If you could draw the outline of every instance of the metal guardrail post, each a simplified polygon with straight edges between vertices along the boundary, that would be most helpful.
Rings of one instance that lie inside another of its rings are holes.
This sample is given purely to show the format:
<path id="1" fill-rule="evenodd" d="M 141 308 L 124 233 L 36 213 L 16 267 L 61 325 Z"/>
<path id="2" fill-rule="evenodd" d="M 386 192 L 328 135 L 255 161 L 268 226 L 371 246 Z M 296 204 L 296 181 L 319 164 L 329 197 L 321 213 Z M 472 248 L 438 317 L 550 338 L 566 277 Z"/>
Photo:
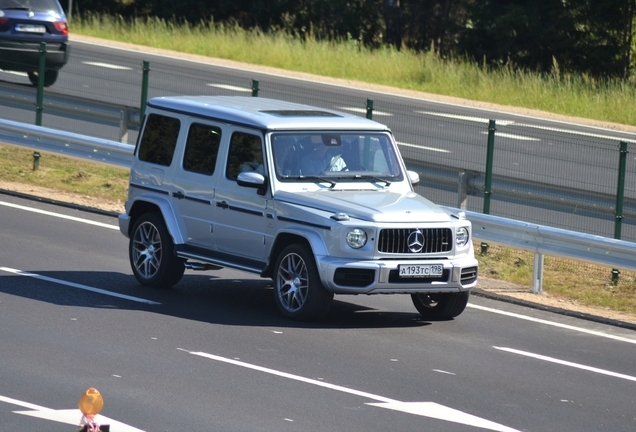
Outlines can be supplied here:
<path id="1" fill-rule="evenodd" d="M 373 117 L 374 101 L 373 99 L 367 99 L 366 106 L 366 118 L 372 120 Z"/>
<path id="2" fill-rule="evenodd" d="M 621 237 L 622 224 L 623 216 L 624 196 L 626 169 L 626 161 L 628 152 L 627 147 L 627 142 L 622 141 L 620 144 L 620 151 L 619 162 L 618 179 L 616 200 L 615 223 L 615 230 L 614 239 L 620 239 Z M 612 269 L 612 281 L 614 285 L 617 285 L 619 278 L 620 271 L 617 269 Z"/>
<path id="3" fill-rule="evenodd" d="M 496 126 L 496 121 L 492 118 L 489 122 L 488 130 L 487 153 L 485 180 L 484 200 L 483 213 L 486 214 L 490 214 L 490 206 L 492 191 L 493 162 L 494 158 L 494 146 Z M 481 247 L 481 251 L 482 255 L 487 254 L 488 248 L 488 244 L 482 242 Z"/>
<path id="4" fill-rule="evenodd" d="M 251 86 L 252 92 L 252 97 L 258 97 L 259 89 L 259 81 L 254 79 L 252 81 L 252 88 Z"/>
<path id="5" fill-rule="evenodd" d="M 461 171 L 458 176 L 458 208 L 465 210 L 467 209 L 467 200 L 468 192 L 467 194 L 468 184 L 468 175 L 465 171 Z"/>
<path id="6" fill-rule="evenodd" d="M 144 60 L 143 63 L 142 91 L 141 95 L 140 116 L 140 121 L 142 120 L 145 114 L 146 105 L 148 97 L 148 92 L 149 70 L 150 72 L 149 66 L 149 62 Z"/>
<path id="7" fill-rule="evenodd" d="M 39 57 L 38 80 L 37 90 L 36 105 L 36 125 L 41 127 L 42 123 L 43 101 L 44 83 L 46 60 L 46 43 L 41 41 L 39 49 L 40 56 Z"/>
<path id="8" fill-rule="evenodd" d="M 119 142 L 126 143 L 127 143 L 128 139 L 128 123 L 129 121 L 127 113 L 125 110 L 121 110 L 120 113 L 120 119 L 119 138 Z"/>
<path id="9" fill-rule="evenodd" d="M 537 294 L 542 291 L 543 276 L 544 260 L 544 255 L 539 253 L 534 254 L 533 268 L 533 272 L 532 293 Z"/>

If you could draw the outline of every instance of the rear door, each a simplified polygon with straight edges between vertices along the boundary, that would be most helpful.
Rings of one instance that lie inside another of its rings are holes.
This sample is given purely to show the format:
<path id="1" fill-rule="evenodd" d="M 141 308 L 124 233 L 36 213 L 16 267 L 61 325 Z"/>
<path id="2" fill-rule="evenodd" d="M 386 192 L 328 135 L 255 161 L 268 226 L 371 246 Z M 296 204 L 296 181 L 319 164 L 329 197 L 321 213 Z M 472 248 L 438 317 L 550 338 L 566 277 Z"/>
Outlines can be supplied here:
<path id="1" fill-rule="evenodd" d="M 179 174 L 175 176 L 171 197 L 173 204 L 182 218 L 186 231 L 185 239 L 188 245 L 209 249 L 213 248 L 212 239 L 212 221 L 214 214 L 214 198 L 215 194 L 214 181 L 218 171 L 222 171 L 222 167 L 217 169 L 217 160 L 223 134 L 222 124 L 191 118 L 184 121 L 183 130 L 187 131 L 181 164 L 177 169 Z"/>

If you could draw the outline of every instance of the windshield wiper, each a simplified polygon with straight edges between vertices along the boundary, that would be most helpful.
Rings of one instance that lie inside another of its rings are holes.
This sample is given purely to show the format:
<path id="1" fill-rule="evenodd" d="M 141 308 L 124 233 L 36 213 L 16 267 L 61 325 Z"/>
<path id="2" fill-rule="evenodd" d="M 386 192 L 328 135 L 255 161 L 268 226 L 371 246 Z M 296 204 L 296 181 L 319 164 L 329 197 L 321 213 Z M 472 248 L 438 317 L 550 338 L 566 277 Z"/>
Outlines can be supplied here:
<path id="1" fill-rule="evenodd" d="M 381 183 L 385 183 L 386 188 L 387 187 L 391 185 L 391 181 L 387 180 L 387 179 L 369 175 L 355 175 L 354 178 L 357 179 L 366 180 L 372 182 Z"/>
<path id="2" fill-rule="evenodd" d="M 331 188 L 335 187 L 337 183 L 334 181 L 330 179 L 324 177 L 316 176 L 307 176 L 301 175 L 297 177 L 300 180 L 306 180 L 313 181 L 319 183 L 323 182 L 328 183 L 330 184 L 330 188 Z"/>

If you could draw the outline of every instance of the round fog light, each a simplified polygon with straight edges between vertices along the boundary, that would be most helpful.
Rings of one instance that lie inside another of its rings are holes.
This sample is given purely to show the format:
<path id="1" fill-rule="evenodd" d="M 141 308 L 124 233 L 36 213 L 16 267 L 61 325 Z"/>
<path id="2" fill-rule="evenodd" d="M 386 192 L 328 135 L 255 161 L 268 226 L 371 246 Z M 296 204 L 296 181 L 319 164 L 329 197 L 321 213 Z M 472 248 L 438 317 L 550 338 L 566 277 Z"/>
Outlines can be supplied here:
<path id="1" fill-rule="evenodd" d="M 349 231 L 346 236 L 346 241 L 349 246 L 355 249 L 359 249 L 365 245 L 367 241 L 367 236 L 365 231 L 358 228 L 356 228 Z"/>

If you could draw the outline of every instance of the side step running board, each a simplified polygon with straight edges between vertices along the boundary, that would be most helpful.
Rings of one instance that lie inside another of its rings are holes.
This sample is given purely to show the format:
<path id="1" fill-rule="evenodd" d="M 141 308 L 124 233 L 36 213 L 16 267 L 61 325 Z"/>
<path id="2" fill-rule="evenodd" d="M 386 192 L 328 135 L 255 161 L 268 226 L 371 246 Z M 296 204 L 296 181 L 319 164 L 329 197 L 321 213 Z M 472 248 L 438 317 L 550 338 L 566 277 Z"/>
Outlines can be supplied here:
<path id="1" fill-rule="evenodd" d="M 224 268 L 221 266 L 211 264 L 185 261 L 184 266 L 188 269 L 199 271 L 216 270 L 220 270 Z"/>

